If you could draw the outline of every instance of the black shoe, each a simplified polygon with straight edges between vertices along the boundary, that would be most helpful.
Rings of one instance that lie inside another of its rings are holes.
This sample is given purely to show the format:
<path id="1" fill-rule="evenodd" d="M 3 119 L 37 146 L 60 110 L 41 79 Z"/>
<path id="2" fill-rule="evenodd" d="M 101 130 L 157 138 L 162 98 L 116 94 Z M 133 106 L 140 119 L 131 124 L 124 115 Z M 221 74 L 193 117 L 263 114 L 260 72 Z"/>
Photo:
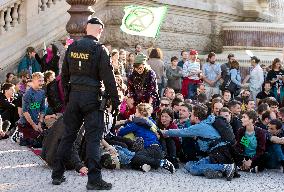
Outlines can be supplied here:
<path id="1" fill-rule="evenodd" d="M 242 176 L 236 171 L 235 170 L 233 178 L 240 178 Z"/>
<path id="2" fill-rule="evenodd" d="M 99 182 L 94 183 L 90 183 L 88 182 L 86 187 L 88 191 L 89 190 L 111 190 L 112 188 L 112 184 L 110 183 L 105 182 L 104 180 L 100 180 Z"/>
<path id="3" fill-rule="evenodd" d="M 169 171 L 173 174 L 175 172 L 175 168 L 173 164 L 169 161 L 166 159 L 162 160 L 163 162 L 161 166 L 163 168 Z"/>
<path id="4" fill-rule="evenodd" d="M 63 175 L 61 178 L 55 178 L 52 180 L 52 184 L 55 185 L 60 185 L 61 183 L 66 181 L 66 179 Z"/>

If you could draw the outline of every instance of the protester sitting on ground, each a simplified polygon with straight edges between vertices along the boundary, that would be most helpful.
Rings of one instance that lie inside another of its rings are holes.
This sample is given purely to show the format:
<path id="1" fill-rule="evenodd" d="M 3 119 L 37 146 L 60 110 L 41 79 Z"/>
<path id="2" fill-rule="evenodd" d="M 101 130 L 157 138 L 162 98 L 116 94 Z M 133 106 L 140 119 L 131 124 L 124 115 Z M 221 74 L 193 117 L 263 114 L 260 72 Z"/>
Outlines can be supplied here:
<path id="1" fill-rule="evenodd" d="M 175 93 L 174 89 L 170 88 L 171 87 L 166 87 L 164 91 L 163 96 L 169 98 L 171 102 L 175 97 Z"/>
<path id="2" fill-rule="evenodd" d="M 246 109 L 247 111 L 251 110 L 255 110 L 256 109 L 255 100 L 254 102 L 253 98 L 249 98 L 247 101 L 246 105 Z"/>
<path id="3" fill-rule="evenodd" d="M 270 110 L 276 114 L 278 114 L 279 104 L 276 100 L 275 98 L 268 100 L 267 104 L 269 105 Z"/>
<path id="4" fill-rule="evenodd" d="M 2 87 L 2 92 L 0 92 L 0 114 L 2 117 L 3 121 L 7 120 L 12 124 L 10 128 L 15 127 L 15 124 L 17 120 L 17 108 L 13 102 L 14 98 L 15 90 L 15 85 L 14 85 L 10 83 L 4 83 Z"/>
<path id="5" fill-rule="evenodd" d="M 236 142 L 235 137 L 232 126 L 230 124 L 232 116 L 232 114 L 230 110 L 226 107 L 224 107 L 220 109 L 220 111 L 219 116 L 216 117 L 214 122 L 213 125 L 213 126 L 219 133 L 220 134 L 223 141 L 228 142 L 232 145 L 234 145 Z"/>
<path id="6" fill-rule="evenodd" d="M 265 130 L 268 130 L 268 125 L 272 119 L 276 119 L 276 114 L 273 112 L 268 110 L 264 112 L 261 116 L 262 117 L 257 119 L 259 120 L 255 123 L 255 127 L 256 126 Z"/>
<path id="7" fill-rule="evenodd" d="M 140 170 L 144 172 L 149 172 L 152 168 L 157 169 L 160 167 L 165 169 L 173 173 L 175 172 L 175 169 L 172 163 L 166 159 L 163 158 L 163 154 L 161 148 L 157 145 L 152 145 L 148 148 L 137 152 L 133 152 L 127 149 L 117 145 L 111 146 L 107 143 L 103 142 L 104 149 L 108 151 L 104 152 L 101 158 L 100 162 L 103 167 L 109 169 L 118 169 L 122 166 L 125 166 L 130 165 L 132 169 Z"/>
<path id="8" fill-rule="evenodd" d="M 257 120 L 257 113 L 254 111 L 246 111 L 242 116 L 242 124 L 244 128 L 238 129 L 236 148 L 239 153 L 243 159 L 243 161 L 238 164 L 243 171 L 258 172 L 258 167 L 262 164 L 264 152 L 265 152 L 266 140 L 266 131 L 258 127 L 254 126 L 254 125 Z"/>
<path id="9" fill-rule="evenodd" d="M 233 178 L 235 170 L 235 166 L 232 161 L 230 164 L 225 164 L 220 162 L 217 164 L 210 159 L 207 155 L 210 151 L 218 147 L 227 145 L 221 141 L 220 134 L 212 125 L 216 117 L 212 116 L 207 117 L 207 108 L 200 105 L 195 105 L 192 112 L 191 117 L 191 122 L 195 124 L 189 127 L 190 128 L 173 130 L 162 131 L 164 136 L 175 137 L 197 137 L 198 143 L 201 151 L 205 152 L 205 157 L 196 162 L 197 161 L 189 161 L 185 166 L 186 170 L 193 175 L 204 175 L 209 178 L 214 178 L 215 173 L 218 172 L 224 173 L 228 181 Z"/>
<path id="10" fill-rule="evenodd" d="M 175 137 L 176 138 L 167 137 L 169 138 L 161 136 L 159 140 L 162 146 L 163 151 L 165 152 L 166 158 L 167 159 L 174 164 L 174 165 L 176 169 L 180 167 L 179 166 L 177 158 L 177 149 L 181 147 L 180 146 L 179 138 Z M 174 112 L 170 108 L 166 108 L 162 110 L 159 118 L 157 124 L 159 129 L 162 130 L 176 129 L 178 128 L 176 124 L 173 122 L 174 118 Z"/>
<path id="11" fill-rule="evenodd" d="M 189 137 L 183 137 L 181 138 L 180 139 L 181 143 L 181 147 L 180 151 L 178 151 L 179 160 L 182 162 L 187 163 L 185 162 L 197 160 L 197 156 L 199 156 L 200 152 L 200 150 L 197 142 L 195 138 Z M 192 112 L 192 106 L 188 104 L 185 103 L 180 106 L 179 117 L 179 118 L 174 121 L 177 125 L 179 130 L 180 129 L 185 129 L 191 127 L 190 116 Z"/>
<path id="12" fill-rule="evenodd" d="M 174 119 L 177 119 L 178 117 L 179 109 L 181 104 L 183 104 L 183 101 L 182 100 L 178 98 L 174 98 L 171 104 L 171 107 L 174 112 Z"/>
<path id="13" fill-rule="evenodd" d="M 19 74 L 20 82 L 20 91 L 19 89 L 20 94 L 24 95 L 22 94 L 24 94 L 26 90 L 27 82 L 30 78 L 30 76 L 28 72 L 27 71 L 23 71 Z"/>
<path id="14" fill-rule="evenodd" d="M 257 108 L 257 113 L 259 118 L 261 118 L 262 115 L 265 111 L 270 110 L 270 109 L 267 103 L 261 103 Z"/>
<path id="15" fill-rule="evenodd" d="M 270 139 L 267 143 L 265 155 L 264 156 L 265 168 L 272 169 L 279 169 L 281 165 L 283 169 L 284 167 L 284 150 L 283 146 L 284 142 L 283 143 L 284 131 L 282 128 L 282 124 L 280 120 L 274 119 L 270 121 L 270 122 L 268 125 L 268 138 L 270 138 Z M 272 136 L 275 136 L 283 139 L 279 139 L 282 140 L 282 145 L 270 141 Z M 283 171 L 284 173 L 284 168 Z"/>
<path id="16" fill-rule="evenodd" d="M 211 107 L 212 111 L 212 115 L 217 116 L 219 116 L 220 109 L 223 107 L 223 101 L 220 99 L 216 99 L 218 98 L 214 99 L 213 98 Z"/>
<path id="17" fill-rule="evenodd" d="M 257 94 L 256 99 L 257 99 L 256 101 L 257 105 L 259 104 L 260 100 L 262 100 L 269 97 L 274 97 L 273 93 L 271 91 L 271 83 L 269 81 L 265 81 L 264 84 L 263 90 Z"/>
<path id="18" fill-rule="evenodd" d="M 0 114 L 0 140 L 5 139 L 7 139 L 9 136 L 6 132 L 9 128 L 10 125 L 8 121 L 4 121 L 4 123 Z"/>
<path id="19" fill-rule="evenodd" d="M 125 120 L 129 119 L 130 116 L 134 114 L 135 114 L 136 110 L 136 109 L 134 105 L 134 99 L 130 97 L 125 96 L 125 97 L 122 102 L 120 106 L 120 112 L 118 116 L 118 119 L 121 120 Z"/>
<path id="20" fill-rule="evenodd" d="M 10 72 L 6 74 L 6 78 L 5 83 L 11 83 L 11 82 L 15 76 L 15 74 Z"/>
<path id="21" fill-rule="evenodd" d="M 63 107 L 64 101 L 62 100 L 61 99 L 59 95 L 59 90 L 57 82 L 55 77 L 55 73 L 52 71 L 46 71 L 44 74 L 44 78 L 46 85 L 46 96 L 48 104 L 48 109 L 49 107 L 50 111 L 51 114 L 56 113 L 62 113 L 63 111 Z"/>
<path id="22" fill-rule="evenodd" d="M 227 107 L 228 107 L 228 104 L 231 100 L 231 92 L 227 90 L 223 91 L 223 94 L 222 94 L 224 102 L 224 106 Z"/>
<path id="23" fill-rule="evenodd" d="M 57 46 L 53 44 L 50 44 L 46 49 L 46 53 L 41 60 L 41 72 L 52 71 L 56 74 L 55 75 L 56 77 L 59 73 L 59 60 L 60 58 Z"/>
<path id="24" fill-rule="evenodd" d="M 165 108 L 171 108 L 171 101 L 170 99 L 166 97 L 162 97 L 160 100 L 160 102 L 159 106 L 156 110 L 155 112 L 154 110 L 154 114 L 152 114 L 153 119 L 156 120 L 157 120 L 160 115 L 161 111 Z"/>
<path id="25" fill-rule="evenodd" d="M 182 94 L 180 93 L 176 93 L 175 96 L 175 98 L 179 98 L 179 99 L 183 101 L 181 102 L 184 102 L 184 98 Z"/>
<path id="26" fill-rule="evenodd" d="M 237 134 L 239 129 L 242 128 L 242 123 L 240 119 L 241 109 L 241 103 L 239 101 L 233 100 L 228 103 L 229 109 L 232 113 L 232 118 L 230 123 L 233 129 L 235 137 Z"/>
<path id="27" fill-rule="evenodd" d="M 20 74 L 20 72 L 25 71 L 27 71 L 31 77 L 32 73 L 39 72 L 41 71 L 41 67 L 37 60 L 35 59 L 36 53 L 34 48 L 32 47 L 28 47 L 26 51 L 26 55 L 24 57 L 20 62 L 18 68 L 18 72 L 16 73 Z"/>
<path id="28" fill-rule="evenodd" d="M 20 145 L 31 146 L 35 146 L 33 145 L 39 146 L 42 144 L 35 140 L 40 134 L 43 130 L 42 129 L 42 124 L 44 119 L 45 107 L 45 94 L 43 90 L 42 91 L 42 87 L 44 84 L 44 76 L 41 72 L 37 72 L 32 75 L 32 84 L 31 88 L 27 91 L 23 97 L 23 116 L 21 116 L 19 121 L 18 124 L 19 131 L 23 133 L 23 137 L 21 140 Z"/>
<path id="29" fill-rule="evenodd" d="M 149 124 L 142 120 L 150 121 L 154 124 L 155 124 L 154 120 L 150 117 L 153 111 L 153 109 L 151 105 L 146 103 L 142 103 L 138 105 L 137 105 L 136 109 L 135 118 L 139 119 L 143 119 L 138 123 L 136 123 L 132 121 L 128 123 L 123 127 L 121 127 L 118 131 L 118 136 L 124 136 L 130 134 L 128 133 L 133 133 L 135 137 L 142 137 L 144 141 L 144 144 L 145 150 L 153 145 L 160 145 L 158 137 L 157 130 L 151 130 L 151 127 L 149 127 Z"/>
<path id="30" fill-rule="evenodd" d="M 250 90 L 246 89 L 245 89 L 241 91 L 240 96 L 236 97 L 235 96 L 235 100 L 239 101 L 241 104 L 241 111 L 246 111 L 246 104 L 248 99 L 251 98 L 251 94 Z"/>

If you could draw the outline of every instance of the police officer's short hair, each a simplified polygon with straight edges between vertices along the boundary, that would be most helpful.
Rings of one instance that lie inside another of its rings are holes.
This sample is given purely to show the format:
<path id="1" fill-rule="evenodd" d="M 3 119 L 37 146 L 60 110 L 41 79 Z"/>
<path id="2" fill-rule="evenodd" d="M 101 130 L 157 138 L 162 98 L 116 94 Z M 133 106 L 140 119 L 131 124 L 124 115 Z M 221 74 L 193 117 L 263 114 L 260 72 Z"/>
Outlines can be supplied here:
<path id="1" fill-rule="evenodd" d="M 98 24 L 102 26 L 102 28 L 104 28 L 104 24 L 103 23 L 99 18 L 95 17 L 92 18 L 87 21 L 87 24 Z"/>

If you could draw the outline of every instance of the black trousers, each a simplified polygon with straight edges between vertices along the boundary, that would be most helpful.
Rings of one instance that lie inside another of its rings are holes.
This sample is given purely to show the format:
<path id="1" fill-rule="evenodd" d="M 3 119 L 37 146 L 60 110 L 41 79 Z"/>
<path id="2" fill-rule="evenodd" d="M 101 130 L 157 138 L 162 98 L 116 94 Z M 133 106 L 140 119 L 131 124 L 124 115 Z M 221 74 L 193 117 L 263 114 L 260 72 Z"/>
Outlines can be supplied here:
<path id="1" fill-rule="evenodd" d="M 167 137 L 169 138 L 161 138 L 160 141 L 162 148 L 165 153 L 168 159 L 169 158 L 175 158 L 177 157 L 176 146 L 175 142 L 173 138 Z"/>
<path id="2" fill-rule="evenodd" d="M 84 120 L 85 131 L 86 147 L 86 162 L 88 169 L 88 182 L 96 182 L 102 179 L 101 173 L 100 156 L 100 141 L 101 141 L 104 128 L 104 116 L 103 112 L 99 111 L 99 107 L 98 94 L 94 92 L 81 92 L 71 91 L 66 109 L 64 116 L 64 124 L 65 128 L 64 133 L 58 148 L 55 159 L 54 166 L 52 174 L 52 178 L 59 178 L 63 176 L 65 169 L 64 164 L 70 157 L 74 141 L 76 140 L 77 134 Z"/>
<path id="3" fill-rule="evenodd" d="M 160 162 L 163 158 L 163 153 L 161 147 L 158 145 L 152 145 L 146 149 L 137 152 L 131 161 L 131 167 L 134 169 L 140 170 L 142 165 L 147 164 L 151 166 L 152 168 L 156 169 L 160 167 Z"/>

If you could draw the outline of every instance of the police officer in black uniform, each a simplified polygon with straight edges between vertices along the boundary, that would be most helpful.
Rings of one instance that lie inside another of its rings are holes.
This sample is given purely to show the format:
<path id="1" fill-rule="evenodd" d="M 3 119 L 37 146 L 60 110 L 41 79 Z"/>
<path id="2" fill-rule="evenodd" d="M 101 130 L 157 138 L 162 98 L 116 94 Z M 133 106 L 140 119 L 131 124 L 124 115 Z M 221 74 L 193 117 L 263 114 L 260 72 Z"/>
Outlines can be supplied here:
<path id="1" fill-rule="evenodd" d="M 112 103 L 113 111 L 118 109 L 119 99 L 113 72 L 108 51 L 105 47 L 98 42 L 104 27 L 104 25 L 100 19 L 96 18 L 92 18 L 87 23 L 86 32 L 88 34 L 81 39 L 76 41 L 70 46 L 66 52 L 65 59 L 62 68 L 62 82 L 66 96 L 65 99 L 67 103 L 64 119 L 65 130 L 57 151 L 52 174 L 52 184 L 59 185 L 65 181 L 64 172 L 64 162 L 70 158 L 71 150 L 83 121 L 85 126 L 86 148 L 86 161 L 88 169 L 88 182 L 86 186 L 88 190 L 110 190 L 113 186 L 102 179 L 100 161 L 100 142 L 104 128 L 104 115 L 103 111 L 99 110 L 100 106 L 100 89 L 102 85 L 102 81 Z"/>

